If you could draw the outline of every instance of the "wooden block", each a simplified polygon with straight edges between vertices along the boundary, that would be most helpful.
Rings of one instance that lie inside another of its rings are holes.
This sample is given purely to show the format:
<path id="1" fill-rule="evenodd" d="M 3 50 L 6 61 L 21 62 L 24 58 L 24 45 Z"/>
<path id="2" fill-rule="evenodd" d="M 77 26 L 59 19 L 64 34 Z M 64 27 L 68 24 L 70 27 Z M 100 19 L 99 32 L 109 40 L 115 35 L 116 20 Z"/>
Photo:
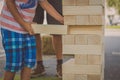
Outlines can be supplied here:
<path id="1" fill-rule="evenodd" d="M 64 16 L 64 24 L 67 25 L 104 25 L 105 24 L 104 17 L 102 16 L 75 16 L 71 15 L 73 16 Z"/>
<path id="2" fill-rule="evenodd" d="M 89 4 L 92 5 L 100 5 L 105 6 L 105 0 L 89 0 Z"/>
<path id="3" fill-rule="evenodd" d="M 103 46 L 101 45 L 63 45 L 63 54 L 92 54 L 99 55 L 103 54 Z"/>
<path id="4" fill-rule="evenodd" d="M 75 35 L 75 44 L 78 45 L 87 45 L 87 36 L 85 35 Z"/>
<path id="5" fill-rule="evenodd" d="M 104 25 L 104 23 L 103 16 L 90 16 L 89 22 L 90 20 L 89 25 Z"/>
<path id="6" fill-rule="evenodd" d="M 103 35 L 104 34 L 103 31 L 103 26 L 69 26 L 68 33 L 69 34 L 90 34 Z"/>
<path id="7" fill-rule="evenodd" d="M 75 75 L 73 74 L 63 74 L 63 80 L 74 80 L 75 79 Z"/>
<path id="8" fill-rule="evenodd" d="M 102 64 L 102 56 L 100 55 L 88 55 L 88 62 L 87 60 L 88 64 L 89 65 L 98 65 Z"/>
<path id="9" fill-rule="evenodd" d="M 63 6 L 63 15 L 83 15 L 81 16 L 86 15 L 103 15 L 103 7 L 101 6 Z"/>
<path id="10" fill-rule="evenodd" d="M 63 41 L 62 39 L 63 45 L 70 45 L 75 44 L 75 35 L 63 35 L 62 37 Z"/>
<path id="11" fill-rule="evenodd" d="M 100 75 L 89 75 L 81 74 L 83 75 L 75 74 L 63 74 L 63 80 L 105 80 L 100 78 L 102 78 L 102 76 Z"/>
<path id="12" fill-rule="evenodd" d="M 32 24 L 32 27 L 35 33 L 38 34 L 67 34 L 68 30 L 67 32 L 68 28 L 67 25 L 44 25 L 36 24 Z"/>
<path id="13" fill-rule="evenodd" d="M 89 25 L 89 16 L 64 16 L 64 24 L 67 25 Z"/>
<path id="14" fill-rule="evenodd" d="M 77 16 L 76 25 L 89 25 L 89 16 Z"/>
<path id="15" fill-rule="evenodd" d="M 101 80 L 101 75 L 88 75 L 88 79 L 86 80 Z"/>
<path id="16" fill-rule="evenodd" d="M 64 6 L 75 6 L 76 4 L 76 0 L 62 0 L 63 7 Z"/>
<path id="17" fill-rule="evenodd" d="M 78 6 L 88 6 L 89 4 L 89 0 L 76 0 L 77 7 Z"/>
<path id="18" fill-rule="evenodd" d="M 87 54 L 75 54 L 75 64 L 77 64 L 81 65 L 79 64 L 83 65 L 87 65 L 88 62 L 86 61 L 88 61 L 87 56 Z"/>
<path id="19" fill-rule="evenodd" d="M 102 40 L 101 36 L 97 35 L 87 35 L 88 43 L 88 45 L 98 45 L 102 44 L 103 41 Z"/>
<path id="20" fill-rule="evenodd" d="M 73 80 L 87 80 L 87 75 L 75 75 L 75 79 Z"/>
<path id="21" fill-rule="evenodd" d="M 64 24 L 67 25 L 75 25 L 76 23 L 76 16 L 64 16 Z"/>
<path id="22" fill-rule="evenodd" d="M 89 75 L 87 74 L 92 75 L 96 75 L 94 74 L 98 75 L 96 74 L 100 75 L 101 73 L 101 66 L 99 65 L 81 65 L 75 64 L 75 63 L 74 59 L 72 59 L 64 63 L 62 67 L 63 71 L 63 74 L 82 74 L 83 75 L 84 74 Z"/>

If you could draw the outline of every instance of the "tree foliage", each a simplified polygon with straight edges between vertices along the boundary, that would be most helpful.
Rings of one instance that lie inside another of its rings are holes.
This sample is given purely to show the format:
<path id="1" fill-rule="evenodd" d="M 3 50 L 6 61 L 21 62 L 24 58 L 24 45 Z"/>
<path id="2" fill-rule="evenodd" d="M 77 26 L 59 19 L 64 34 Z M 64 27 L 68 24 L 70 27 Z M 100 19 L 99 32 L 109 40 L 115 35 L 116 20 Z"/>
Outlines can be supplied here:
<path id="1" fill-rule="evenodd" d="M 107 3 L 109 7 L 115 7 L 118 11 L 119 15 L 120 13 L 120 0 L 107 0 Z"/>

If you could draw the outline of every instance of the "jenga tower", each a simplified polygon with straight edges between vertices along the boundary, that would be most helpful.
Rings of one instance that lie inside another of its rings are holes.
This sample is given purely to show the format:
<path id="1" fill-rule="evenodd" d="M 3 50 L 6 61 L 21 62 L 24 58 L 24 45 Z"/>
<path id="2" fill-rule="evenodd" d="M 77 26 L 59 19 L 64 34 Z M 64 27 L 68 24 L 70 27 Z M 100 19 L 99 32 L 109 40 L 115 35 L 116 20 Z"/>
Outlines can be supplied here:
<path id="1" fill-rule="evenodd" d="M 103 44 L 104 26 L 104 11 L 105 7 L 104 5 L 105 1 L 103 0 L 62 0 L 63 2 L 63 6 L 64 24 L 67 25 L 68 25 L 68 33 L 72 35 L 64 35 L 63 38 L 63 54 L 74 54 L 75 56 L 75 58 L 69 60 L 63 64 L 63 80 L 104 80 L 104 53 Z"/>

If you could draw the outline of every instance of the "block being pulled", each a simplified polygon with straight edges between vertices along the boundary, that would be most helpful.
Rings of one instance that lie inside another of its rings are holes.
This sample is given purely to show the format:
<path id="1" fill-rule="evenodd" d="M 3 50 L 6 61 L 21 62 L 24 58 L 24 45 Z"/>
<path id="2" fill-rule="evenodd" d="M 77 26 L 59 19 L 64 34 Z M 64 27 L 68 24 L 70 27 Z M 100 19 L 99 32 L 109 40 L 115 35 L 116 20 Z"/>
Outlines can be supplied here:
<path id="1" fill-rule="evenodd" d="M 68 30 L 67 32 L 68 28 L 67 25 L 50 25 L 36 24 L 32 24 L 32 27 L 36 35 L 37 34 L 57 34 L 55 35 L 67 34 Z"/>

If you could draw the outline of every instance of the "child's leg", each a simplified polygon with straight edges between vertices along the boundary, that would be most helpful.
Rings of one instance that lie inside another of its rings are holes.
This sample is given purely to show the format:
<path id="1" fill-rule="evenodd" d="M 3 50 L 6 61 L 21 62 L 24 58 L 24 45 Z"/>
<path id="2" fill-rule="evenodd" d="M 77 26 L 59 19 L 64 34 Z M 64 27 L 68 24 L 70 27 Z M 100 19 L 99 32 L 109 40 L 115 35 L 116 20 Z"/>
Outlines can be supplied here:
<path id="1" fill-rule="evenodd" d="M 31 73 L 31 69 L 27 67 L 24 67 L 21 71 L 21 80 L 30 80 Z"/>
<path id="2" fill-rule="evenodd" d="M 14 80 L 15 75 L 15 71 L 14 73 L 9 71 L 5 71 L 4 78 L 4 80 Z"/>

